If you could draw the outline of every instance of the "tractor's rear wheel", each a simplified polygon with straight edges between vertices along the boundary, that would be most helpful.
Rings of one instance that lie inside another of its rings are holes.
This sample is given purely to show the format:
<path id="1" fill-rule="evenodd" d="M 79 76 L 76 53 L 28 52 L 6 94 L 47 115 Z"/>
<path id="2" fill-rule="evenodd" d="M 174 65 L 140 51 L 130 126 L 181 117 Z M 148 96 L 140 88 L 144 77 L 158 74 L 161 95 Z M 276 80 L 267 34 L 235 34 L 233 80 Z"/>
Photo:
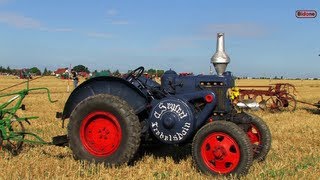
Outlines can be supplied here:
<path id="1" fill-rule="evenodd" d="M 198 131 L 193 140 L 192 147 L 192 153 L 193 159 L 198 168 L 204 173 L 208 174 L 217 175 L 227 175 L 231 174 L 238 175 L 243 175 L 247 173 L 249 169 L 252 164 L 253 158 L 253 154 L 250 141 L 249 139 L 242 129 L 235 124 L 231 122 L 223 121 L 217 121 L 205 125 Z"/>
<path id="2" fill-rule="evenodd" d="M 105 94 L 101 94 L 93 96 L 87 98 L 78 104 L 71 114 L 68 126 L 68 134 L 70 146 L 75 159 L 85 160 L 97 163 L 104 163 L 107 165 L 120 165 L 128 162 L 132 159 L 140 144 L 140 138 L 141 130 L 138 117 L 135 115 L 133 109 L 123 100 L 116 96 Z"/>

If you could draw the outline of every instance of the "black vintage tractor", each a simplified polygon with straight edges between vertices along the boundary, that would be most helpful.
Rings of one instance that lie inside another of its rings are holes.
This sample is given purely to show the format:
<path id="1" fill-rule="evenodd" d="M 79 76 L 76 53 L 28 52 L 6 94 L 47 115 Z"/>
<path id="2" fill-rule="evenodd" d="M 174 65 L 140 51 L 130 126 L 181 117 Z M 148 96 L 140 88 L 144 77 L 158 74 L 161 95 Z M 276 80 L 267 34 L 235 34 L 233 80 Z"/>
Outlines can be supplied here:
<path id="1" fill-rule="evenodd" d="M 234 87 L 234 80 L 230 72 L 226 72 L 216 75 L 180 76 L 172 70 L 166 71 L 161 79 L 161 85 L 154 81 L 143 76 L 144 68 L 140 66 L 124 78 L 112 77 L 98 77 L 87 80 L 73 91 L 67 101 L 61 116 L 63 120 L 69 118 L 68 131 L 67 137 L 69 141 L 69 145 L 73 152 L 75 159 L 85 160 L 97 163 L 104 163 L 108 165 L 120 165 L 129 162 L 134 156 L 141 144 L 151 142 L 175 145 L 181 145 L 192 142 L 192 156 L 195 164 L 202 172 L 215 175 L 220 174 L 226 175 L 231 174 L 242 175 L 247 173 L 254 159 L 260 161 L 264 160 L 271 146 L 271 135 L 267 126 L 258 116 L 236 111 L 227 95 L 228 89 Z"/>

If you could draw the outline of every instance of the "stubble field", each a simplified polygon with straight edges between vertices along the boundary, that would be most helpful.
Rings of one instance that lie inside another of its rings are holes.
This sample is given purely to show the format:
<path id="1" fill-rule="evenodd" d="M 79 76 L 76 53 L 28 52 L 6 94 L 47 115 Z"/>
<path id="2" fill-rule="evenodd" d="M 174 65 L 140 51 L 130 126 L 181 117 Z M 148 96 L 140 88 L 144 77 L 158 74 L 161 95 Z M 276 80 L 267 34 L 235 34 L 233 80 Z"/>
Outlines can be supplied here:
<path id="1" fill-rule="evenodd" d="M 139 153 L 144 155 L 137 158 L 132 165 L 126 165 L 116 168 L 106 168 L 101 165 L 91 165 L 84 162 L 77 161 L 73 159 L 71 150 L 67 147 L 45 146 L 29 144 L 24 144 L 22 152 L 18 156 L 13 156 L 7 152 L 0 150 L 0 179 L 212 179 L 212 177 L 199 173 L 192 163 L 190 147 L 163 147 L 149 148 Z M 320 111 L 315 107 L 298 104 L 297 109 L 294 113 L 287 112 L 273 113 L 258 111 L 254 113 L 263 118 L 269 126 L 272 136 L 272 146 L 266 160 L 261 163 L 254 162 L 247 176 L 240 179 L 319 179 L 320 175 Z M 33 132 L 43 137 L 46 141 L 50 141 L 53 136 L 66 134 L 66 128 L 61 128 L 61 122 L 55 118 L 55 112 L 63 110 L 64 104 L 70 93 L 67 92 L 67 81 L 58 79 L 54 77 L 45 77 L 34 80 L 30 83 L 30 87 L 48 87 L 52 93 L 52 98 L 59 101 L 55 103 L 50 103 L 47 99 L 46 94 L 40 93 L 30 93 L 25 99 L 26 111 L 18 110 L 18 115 L 23 116 L 38 116 L 41 118 L 34 120 L 30 120 L 31 125 L 25 124 L 27 131 Z M 266 85 L 279 82 L 286 82 L 294 84 L 297 88 L 298 92 L 298 99 L 305 101 L 314 103 L 320 100 L 320 80 L 292 80 L 284 81 L 266 80 L 237 80 L 237 85 Z M 24 80 L 14 78 L 13 76 L 0 76 L 0 90 Z M 26 85 L 22 85 L 2 92 L 0 94 L 22 89 Z M 70 80 L 70 86 L 72 90 L 72 83 Z M 85 81 L 80 78 L 80 82 Z M 5 99 L 0 99 L 1 103 Z"/>

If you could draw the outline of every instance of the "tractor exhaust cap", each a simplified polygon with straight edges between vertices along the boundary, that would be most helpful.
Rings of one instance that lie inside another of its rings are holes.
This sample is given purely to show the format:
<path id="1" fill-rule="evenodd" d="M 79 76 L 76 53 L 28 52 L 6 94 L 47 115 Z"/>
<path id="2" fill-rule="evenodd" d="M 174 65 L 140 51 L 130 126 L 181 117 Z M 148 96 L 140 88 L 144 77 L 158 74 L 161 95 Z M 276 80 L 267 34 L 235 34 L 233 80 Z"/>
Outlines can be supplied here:
<path id="1" fill-rule="evenodd" d="M 229 62 L 230 62 L 230 58 L 229 57 L 225 51 L 224 40 L 224 33 L 217 33 L 217 45 L 215 54 L 212 56 L 211 61 L 211 62 L 215 68 L 216 71 L 219 76 L 223 76 L 222 75 L 226 70 L 226 68 Z"/>

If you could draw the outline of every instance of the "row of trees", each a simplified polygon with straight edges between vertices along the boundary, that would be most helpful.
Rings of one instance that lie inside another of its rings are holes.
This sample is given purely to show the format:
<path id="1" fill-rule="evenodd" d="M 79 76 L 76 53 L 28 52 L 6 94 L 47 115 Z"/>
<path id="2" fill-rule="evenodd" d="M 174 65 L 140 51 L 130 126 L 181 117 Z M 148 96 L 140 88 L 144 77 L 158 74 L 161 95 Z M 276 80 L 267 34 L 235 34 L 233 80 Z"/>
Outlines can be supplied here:
<path id="1" fill-rule="evenodd" d="M 7 68 L 2 67 L 1 65 L 0 67 L 0 71 L 1 75 L 3 73 L 9 74 L 18 75 L 22 72 L 24 72 L 25 74 L 25 72 L 36 75 L 41 75 L 41 72 L 37 67 L 33 67 L 29 69 L 12 69 L 8 66 Z"/>
<path id="2" fill-rule="evenodd" d="M 112 72 L 110 69 L 106 69 L 108 70 L 103 70 L 98 72 L 97 70 L 93 71 L 92 73 L 93 75 L 98 74 L 104 74 L 116 76 L 120 76 L 122 75 L 118 69 Z M 150 70 L 145 70 L 145 73 L 147 73 L 149 77 L 157 76 L 160 77 L 163 75 L 164 71 L 165 70 L 160 70 L 148 69 Z M 133 70 L 128 70 L 127 73 L 129 73 Z"/>
<path id="3" fill-rule="evenodd" d="M 149 74 L 148 75 L 161 77 L 164 73 L 164 70 L 148 69 L 150 70 L 145 71 Z"/>
<path id="4" fill-rule="evenodd" d="M 150 68 L 152 69 L 145 70 L 145 73 L 148 73 L 149 76 L 155 76 L 153 75 L 162 76 L 164 72 L 164 70 L 158 70 L 154 69 Z M 73 69 L 74 70 L 77 72 L 85 72 L 90 73 L 90 72 L 86 66 L 82 65 L 76 65 L 78 66 L 74 66 Z M 99 72 L 105 73 L 111 75 L 111 74 L 115 76 L 121 76 L 121 74 L 119 70 L 118 69 L 112 72 L 110 69 L 106 69 L 108 70 L 103 70 Z M 93 73 L 94 74 L 98 73 L 98 71 L 96 70 L 94 70 Z M 132 71 L 133 70 L 128 70 L 127 74 L 128 73 Z"/>
<path id="5" fill-rule="evenodd" d="M 46 67 L 43 72 L 43 74 L 40 69 L 36 67 L 33 67 L 29 69 L 11 69 L 8 65 L 6 68 L 2 66 L 0 66 L 0 74 L 5 74 L 20 75 L 20 73 L 28 73 L 34 75 L 43 75 L 47 76 L 51 75 L 53 71 L 49 70 Z M 160 70 L 152 69 L 145 70 L 145 73 L 148 73 L 149 76 L 156 76 L 160 77 L 163 75 L 164 71 L 165 70 Z M 83 65 L 78 65 L 73 67 L 73 69 L 77 72 L 85 72 L 90 73 L 89 68 Z M 112 72 L 110 69 L 106 69 L 108 70 L 104 70 L 100 71 L 100 73 L 117 76 L 121 76 L 121 74 L 119 70 L 116 70 Z M 253 77 L 249 79 L 285 79 L 283 76 L 278 77 L 278 76 L 273 77 L 275 78 L 265 77 Z M 248 77 L 236 77 L 239 79 L 248 79 L 250 78 Z M 96 70 L 92 72 L 95 74 L 99 71 Z M 301 78 L 291 78 L 294 79 L 298 80 Z M 133 70 L 128 70 L 127 74 L 128 73 L 132 71 Z M 318 80 L 318 78 L 313 78 L 314 80 Z"/>
<path id="6" fill-rule="evenodd" d="M 21 72 L 22 71 L 35 75 L 43 75 L 47 76 L 52 74 L 52 71 L 47 69 L 46 67 L 43 72 L 43 74 L 40 69 L 36 67 L 33 67 L 29 69 L 12 69 L 8 66 L 7 68 L 0 66 L 0 72 L 1 74 L 5 73 L 8 74 L 19 75 Z M 163 75 L 164 71 L 165 70 L 158 70 L 154 69 L 150 68 L 152 69 L 145 70 L 145 73 L 148 73 L 149 76 L 157 76 L 159 77 Z M 73 69 L 77 72 L 85 72 L 90 73 L 89 68 L 83 65 L 78 65 L 73 67 Z M 106 69 L 108 70 L 103 70 L 99 72 L 105 72 L 110 75 L 119 76 L 121 76 L 121 74 L 119 70 L 116 70 L 112 72 L 110 69 Z M 97 73 L 98 71 L 96 70 L 92 73 Z M 127 74 L 128 73 L 132 71 L 133 70 L 128 70 Z"/>
<path id="7" fill-rule="evenodd" d="M 158 76 L 162 76 L 164 72 L 164 70 L 158 70 L 154 69 L 150 68 L 152 69 L 145 70 L 145 73 L 148 73 L 149 76 L 153 76 L 157 75 Z M 90 73 L 90 72 L 86 66 L 82 65 L 76 65 L 78 66 L 74 66 L 73 69 L 74 70 L 77 72 L 85 72 Z M 112 72 L 110 69 L 106 69 L 108 70 L 103 70 L 99 72 L 105 73 L 111 75 L 111 74 L 115 76 L 121 76 L 121 74 L 119 70 L 118 69 Z M 98 72 L 99 71 L 95 70 L 91 73 L 95 74 L 98 73 Z M 128 70 L 127 74 L 128 73 L 132 71 L 133 70 Z"/>
<path id="8" fill-rule="evenodd" d="M 11 69 L 9 66 L 6 68 L 2 66 L 0 66 L 0 73 L 3 74 L 3 73 L 15 75 L 19 75 L 21 72 L 21 71 L 35 75 L 44 75 L 46 76 L 51 75 L 53 71 L 49 70 L 46 67 L 43 72 L 43 74 L 40 69 L 36 67 L 33 67 L 29 69 L 23 68 L 25 69 Z M 73 69 L 78 72 L 85 72 L 90 73 L 90 72 L 87 67 L 86 67 L 82 65 L 78 65 L 73 68 Z"/>

